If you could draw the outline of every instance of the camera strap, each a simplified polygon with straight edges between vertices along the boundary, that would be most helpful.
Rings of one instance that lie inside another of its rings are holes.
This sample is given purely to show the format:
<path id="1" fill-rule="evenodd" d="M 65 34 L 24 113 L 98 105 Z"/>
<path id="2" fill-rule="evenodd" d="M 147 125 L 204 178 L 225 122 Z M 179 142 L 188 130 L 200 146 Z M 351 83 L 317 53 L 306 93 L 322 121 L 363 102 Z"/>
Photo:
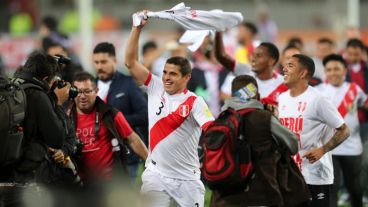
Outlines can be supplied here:
<path id="1" fill-rule="evenodd" d="M 96 110 L 95 117 L 95 137 L 97 140 L 99 133 L 99 114 Z"/>

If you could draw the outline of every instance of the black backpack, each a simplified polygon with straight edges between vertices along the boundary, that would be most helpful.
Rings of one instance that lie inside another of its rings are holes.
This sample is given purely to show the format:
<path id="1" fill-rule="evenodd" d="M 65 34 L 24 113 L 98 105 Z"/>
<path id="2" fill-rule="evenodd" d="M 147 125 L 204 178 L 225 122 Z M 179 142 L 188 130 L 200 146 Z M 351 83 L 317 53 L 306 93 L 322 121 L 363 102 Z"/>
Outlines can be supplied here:
<path id="1" fill-rule="evenodd" d="M 246 186 L 247 182 L 253 173 L 253 164 L 251 158 L 251 151 L 250 146 L 247 142 L 241 130 L 243 116 L 256 109 L 246 109 L 237 111 L 230 108 L 221 113 L 218 117 L 207 129 L 202 135 L 201 139 L 203 143 L 204 156 L 203 157 L 202 174 L 209 188 L 213 190 L 226 191 L 231 191 L 238 190 Z"/>
<path id="2" fill-rule="evenodd" d="M 41 87 L 30 83 L 20 84 L 14 82 L 3 76 L 0 76 L 0 143 L 0 166 L 5 166 L 11 164 L 15 162 L 20 158 L 21 154 L 21 149 L 23 141 L 23 130 L 22 126 L 27 106 L 25 93 L 24 89 L 32 87 L 36 88 L 41 89 Z"/>

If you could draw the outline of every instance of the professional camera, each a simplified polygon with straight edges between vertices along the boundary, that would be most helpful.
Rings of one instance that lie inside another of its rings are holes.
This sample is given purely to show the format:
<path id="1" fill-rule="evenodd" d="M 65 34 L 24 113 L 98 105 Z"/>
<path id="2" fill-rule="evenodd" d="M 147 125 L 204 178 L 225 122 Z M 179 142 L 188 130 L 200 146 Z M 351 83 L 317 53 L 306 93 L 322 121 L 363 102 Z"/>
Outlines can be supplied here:
<path id="1" fill-rule="evenodd" d="M 56 76 L 56 80 L 52 88 L 53 91 L 56 87 L 60 89 L 65 87 L 68 84 L 65 81 L 60 78 L 61 77 Z M 73 98 L 77 97 L 78 93 L 78 88 L 74 87 L 76 86 L 71 86 L 69 90 L 69 97 L 67 98 L 71 99 L 75 99 Z"/>
<path id="2" fill-rule="evenodd" d="M 53 56 L 56 61 L 59 65 L 67 65 L 71 64 L 71 59 L 62 55 L 55 54 L 57 55 Z"/>

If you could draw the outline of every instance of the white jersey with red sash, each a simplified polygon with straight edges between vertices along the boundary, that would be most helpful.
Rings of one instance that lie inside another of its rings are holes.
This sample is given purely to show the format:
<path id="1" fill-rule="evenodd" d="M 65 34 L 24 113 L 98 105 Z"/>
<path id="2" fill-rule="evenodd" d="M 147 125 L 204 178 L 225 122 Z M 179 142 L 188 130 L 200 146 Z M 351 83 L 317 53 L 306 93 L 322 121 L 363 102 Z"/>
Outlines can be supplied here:
<path id="1" fill-rule="evenodd" d="M 236 76 L 241 75 L 250 75 L 254 77 L 256 79 L 262 103 L 267 103 L 277 105 L 278 103 L 278 98 L 280 94 L 288 90 L 288 88 L 283 83 L 284 79 L 283 76 L 274 72 L 273 76 L 271 79 L 267 80 L 260 80 L 251 69 L 249 64 L 246 64 L 236 63 L 233 72 Z"/>
<path id="2" fill-rule="evenodd" d="M 317 87 L 321 91 L 323 95 L 330 99 L 337 108 L 344 120 L 350 130 L 350 137 L 332 151 L 332 154 L 337 155 L 360 155 L 362 152 L 362 144 L 360 134 L 358 115 L 358 107 L 363 106 L 367 100 L 367 96 L 363 91 L 357 84 L 353 83 L 344 82 L 341 86 L 337 87 L 331 85 L 326 83 L 322 84 Z"/>
<path id="3" fill-rule="evenodd" d="M 196 180 L 200 178 L 199 161 L 197 149 L 202 129 L 206 127 L 214 119 L 206 104 L 202 98 L 187 90 L 179 94 L 170 95 L 165 92 L 162 80 L 155 76 L 150 74 L 144 86 L 147 92 L 148 96 L 149 130 L 149 156 L 146 162 L 146 167 L 158 172 L 164 176 L 174 178 L 185 180 Z"/>
<path id="4" fill-rule="evenodd" d="M 344 121 L 334 105 L 316 89 L 310 86 L 305 92 L 296 97 L 292 97 L 289 90 L 279 96 L 279 118 L 281 123 L 299 136 L 300 150 L 294 159 L 299 167 L 300 167 L 307 184 L 314 185 L 328 185 L 333 183 L 334 176 L 331 153 L 327 153 L 314 163 L 310 165 L 310 162 L 302 156 L 308 151 L 323 146 L 333 135 L 334 129 L 338 128 L 344 124 Z"/>

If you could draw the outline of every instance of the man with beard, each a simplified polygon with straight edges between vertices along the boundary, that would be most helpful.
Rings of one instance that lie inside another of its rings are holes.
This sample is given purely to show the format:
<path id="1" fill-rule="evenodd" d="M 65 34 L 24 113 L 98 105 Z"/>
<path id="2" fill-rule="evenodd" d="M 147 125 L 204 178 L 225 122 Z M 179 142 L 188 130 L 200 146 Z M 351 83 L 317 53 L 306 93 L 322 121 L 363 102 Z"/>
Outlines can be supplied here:
<path id="1" fill-rule="evenodd" d="M 107 42 L 102 42 L 95 47 L 93 53 L 93 64 L 98 78 L 97 85 L 99 89 L 98 96 L 103 100 L 123 113 L 128 122 L 139 135 L 140 137 L 144 137 L 143 132 L 147 130 L 148 123 L 147 106 L 147 102 L 141 90 L 137 86 L 131 77 L 125 75 L 117 71 L 117 62 L 114 45 Z M 137 174 L 138 167 L 140 162 L 139 157 L 130 150 L 127 159 L 127 168 L 133 183 L 135 181 Z"/>

